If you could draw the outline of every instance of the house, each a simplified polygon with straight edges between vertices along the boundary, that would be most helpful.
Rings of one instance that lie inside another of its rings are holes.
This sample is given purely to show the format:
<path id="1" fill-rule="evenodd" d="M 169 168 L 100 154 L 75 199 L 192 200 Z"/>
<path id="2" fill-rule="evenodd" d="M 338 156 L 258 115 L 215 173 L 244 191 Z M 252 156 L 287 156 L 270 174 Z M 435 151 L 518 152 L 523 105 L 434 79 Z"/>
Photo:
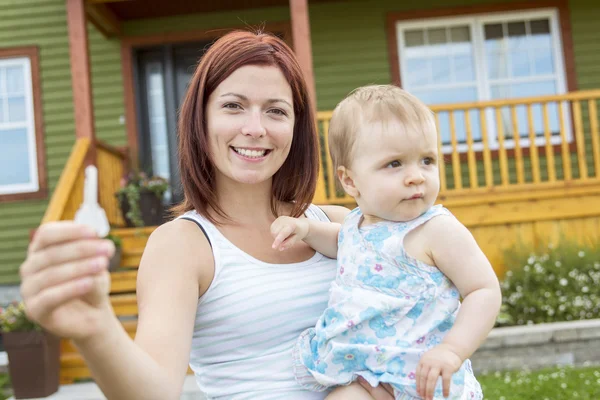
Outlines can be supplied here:
<path id="1" fill-rule="evenodd" d="M 24 258 L 31 231 L 44 221 L 72 218 L 82 198 L 83 167 L 94 162 L 100 170 L 100 200 L 124 245 L 123 270 L 113 274 L 113 305 L 119 315 L 133 317 L 124 322 L 132 335 L 135 331 L 135 275 L 145 240 L 152 228 L 126 229 L 113 194 L 128 164 L 177 181 L 175 131 L 177 110 L 196 61 L 215 38 L 232 29 L 262 26 L 284 38 L 296 51 L 316 101 L 319 127 L 325 140 L 332 108 L 354 87 L 375 83 L 397 83 L 427 102 L 436 113 L 445 161 L 441 169 L 441 199 L 471 230 L 499 273 L 503 273 L 502 252 L 514 244 L 533 246 L 556 242 L 562 236 L 581 241 L 600 236 L 600 148 L 597 101 L 600 96 L 600 75 L 596 55 L 600 50 L 600 36 L 597 32 L 600 6 L 581 0 L 458 0 L 409 2 L 389 0 L 233 0 L 227 1 L 137 0 L 0 0 L 0 284 L 18 285 L 18 267 Z M 315 202 L 352 205 L 352 200 L 335 190 L 329 158 L 325 155 Z M 71 345 L 64 342 L 62 377 L 66 383 L 89 373 Z M 174 184 L 170 194 L 175 202 L 181 194 Z"/>

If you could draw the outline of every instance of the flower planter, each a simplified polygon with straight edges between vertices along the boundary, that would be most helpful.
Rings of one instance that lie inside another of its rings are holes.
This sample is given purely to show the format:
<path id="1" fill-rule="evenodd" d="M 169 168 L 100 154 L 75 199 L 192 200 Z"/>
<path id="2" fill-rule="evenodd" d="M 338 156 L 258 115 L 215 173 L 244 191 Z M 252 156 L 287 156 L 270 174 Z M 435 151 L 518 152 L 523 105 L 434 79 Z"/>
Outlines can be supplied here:
<path id="1" fill-rule="evenodd" d="M 9 372 L 15 399 L 21 399 L 46 397 L 56 392 L 59 387 L 59 338 L 44 331 L 29 331 L 27 332 L 7 332 L 3 333 L 4 346 L 9 357 Z"/>
<path id="2" fill-rule="evenodd" d="M 139 205 L 141 217 L 144 226 L 157 226 L 163 224 L 163 215 L 164 207 L 162 202 L 162 198 L 157 197 L 153 192 L 146 190 L 142 190 L 140 193 Z M 120 197 L 120 205 L 123 217 L 127 226 L 130 227 L 135 227 L 134 221 L 133 223 L 127 215 L 130 210 L 129 204 L 125 196 Z"/>

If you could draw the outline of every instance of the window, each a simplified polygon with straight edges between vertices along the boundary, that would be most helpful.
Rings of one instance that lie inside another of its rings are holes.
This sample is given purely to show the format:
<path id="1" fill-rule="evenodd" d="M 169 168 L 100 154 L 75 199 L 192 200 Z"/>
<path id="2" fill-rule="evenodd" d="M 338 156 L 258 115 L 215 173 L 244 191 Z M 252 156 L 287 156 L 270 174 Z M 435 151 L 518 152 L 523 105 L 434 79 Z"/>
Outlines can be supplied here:
<path id="1" fill-rule="evenodd" d="M 396 22 L 396 28 L 401 85 L 429 105 L 549 95 L 565 93 L 566 87 L 557 9 L 541 9 L 536 11 L 480 14 L 460 17 L 428 19 L 408 22 Z M 567 108 L 556 103 L 549 103 L 548 110 L 552 140 L 560 141 L 559 132 L 559 109 L 566 114 Z M 526 106 L 517 106 L 517 112 L 519 133 L 522 145 L 528 145 L 529 129 Z M 441 138 L 445 152 L 450 151 L 450 118 L 447 112 L 439 112 Z M 543 111 L 541 105 L 532 105 L 536 142 L 544 143 Z M 464 144 L 458 149 L 466 150 L 465 112 L 455 112 L 454 121 L 458 142 Z M 492 148 L 497 147 L 495 113 L 489 109 L 486 113 L 486 127 Z M 508 108 L 503 108 L 502 113 L 503 125 L 508 147 L 512 146 L 511 140 L 515 135 Z M 474 110 L 469 113 L 474 143 L 481 142 L 481 120 L 478 112 Z"/>
<path id="2" fill-rule="evenodd" d="M 39 89 L 37 67 L 37 49 L 33 48 L 25 49 L 0 49 L 0 201 L 7 200 L 20 200 L 45 196 L 46 185 L 43 168 L 44 167 L 43 140 L 40 100 Z"/>

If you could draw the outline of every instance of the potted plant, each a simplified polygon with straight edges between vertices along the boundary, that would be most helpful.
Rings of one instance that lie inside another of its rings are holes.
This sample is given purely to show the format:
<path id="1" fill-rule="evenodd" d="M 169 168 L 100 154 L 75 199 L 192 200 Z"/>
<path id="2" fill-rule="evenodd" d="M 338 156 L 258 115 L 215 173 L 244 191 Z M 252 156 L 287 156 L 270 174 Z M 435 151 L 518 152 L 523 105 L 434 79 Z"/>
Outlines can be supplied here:
<path id="1" fill-rule="evenodd" d="M 116 270 L 121 265 L 122 257 L 122 242 L 120 237 L 109 234 L 104 238 L 112 241 L 115 246 L 115 252 L 109 263 L 109 271 L 112 272 Z"/>
<path id="2" fill-rule="evenodd" d="M 59 363 L 60 343 L 59 338 L 43 330 L 39 326 L 28 319 L 25 313 L 24 304 L 14 302 L 4 309 L 0 309 L 0 328 L 2 332 L 4 344 L 9 360 L 9 370 L 14 396 L 17 399 L 46 397 L 56 392 L 59 386 Z"/>
<path id="3" fill-rule="evenodd" d="M 121 186 L 116 195 L 119 201 L 122 213 L 127 226 L 131 227 L 154 226 L 162 224 L 163 220 L 163 197 L 169 186 L 168 181 L 162 177 L 154 176 L 149 177 L 143 173 L 132 173 L 121 180 Z"/>

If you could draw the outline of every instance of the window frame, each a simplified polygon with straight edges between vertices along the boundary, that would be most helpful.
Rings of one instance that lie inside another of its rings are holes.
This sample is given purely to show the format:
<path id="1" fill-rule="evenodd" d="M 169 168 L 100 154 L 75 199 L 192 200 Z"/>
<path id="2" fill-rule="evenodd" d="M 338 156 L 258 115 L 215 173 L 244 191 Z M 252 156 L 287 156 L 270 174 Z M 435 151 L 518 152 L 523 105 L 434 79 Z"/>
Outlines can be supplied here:
<path id="1" fill-rule="evenodd" d="M 513 17 L 517 19 L 529 19 L 525 15 L 538 15 L 550 12 L 555 16 L 550 19 L 552 34 L 557 39 L 552 42 L 558 45 L 554 52 L 555 57 L 554 64 L 563 68 L 555 74 L 563 73 L 557 78 L 557 85 L 562 85 L 563 93 L 577 90 L 572 34 L 568 4 L 568 0 L 548 0 L 532 3 L 500 4 L 464 7 L 442 8 L 430 10 L 419 10 L 400 12 L 391 12 L 387 14 L 386 23 L 390 69 L 392 83 L 402 87 L 401 68 L 403 62 L 400 58 L 400 48 L 398 24 L 424 26 L 423 21 L 431 22 L 444 20 L 448 23 L 466 22 L 472 35 L 474 29 L 478 29 L 477 24 L 473 22 L 477 17 L 486 22 L 503 18 L 508 21 Z M 486 65 L 475 65 L 477 89 L 479 95 L 481 74 Z M 571 133 L 572 127 L 567 123 L 567 135 L 570 147 L 575 148 L 576 140 Z M 524 153 L 528 153 L 529 143 L 529 138 L 521 137 L 521 143 Z M 554 152 L 560 151 L 560 145 L 554 143 L 560 141 L 560 137 L 552 137 Z M 545 138 L 536 138 L 536 147 L 545 147 Z M 514 147 L 514 141 L 505 141 L 505 147 L 512 153 L 511 147 Z M 481 143 L 474 143 L 474 149 L 478 155 L 483 147 Z M 462 155 L 466 152 L 466 144 L 459 144 L 458 152 Z M 497 150 L 491 147 L 493 158 L 497 157 Z M 567 109 L 565 121 L 570 121 L 570 116 Z M 484 48 L 475 48 L 473 52 L 482 52 Z M 443 153 L 450 152 L 445 147 Z M 558 94 L 561 87 L 557 87 Z M 488 125 L 491 120 L 488 116 Z M 563 106 L 563 112 L 567 107 Z M 472 42 L 476 40 L 472 37 Z"/>
<path id="2" fill-rule="evenodd" d="M 28 46 L 30 47 L 8 48 L 0 48 L 0 62 L 10 60 L 27 58 L 29 65 L 29 84 L 30 98 L 26 106 L 31 113 L 31 117 L 28 122 L 28 140 L 33 139 L 33 143 L 29 142 L 29 150 L 35 150 L 33 174 L 33 181 L 27 186 L 20 188 L 16 185 L 18 189 L 9 191 L 0 187 L 0 203 L 20 201 L 46 198 L 48 193 L 47 180 L 44 138 L 44 129 L 42 105 L 42 98 L 39 67 L 39 51 L 37 46 Z"/>

